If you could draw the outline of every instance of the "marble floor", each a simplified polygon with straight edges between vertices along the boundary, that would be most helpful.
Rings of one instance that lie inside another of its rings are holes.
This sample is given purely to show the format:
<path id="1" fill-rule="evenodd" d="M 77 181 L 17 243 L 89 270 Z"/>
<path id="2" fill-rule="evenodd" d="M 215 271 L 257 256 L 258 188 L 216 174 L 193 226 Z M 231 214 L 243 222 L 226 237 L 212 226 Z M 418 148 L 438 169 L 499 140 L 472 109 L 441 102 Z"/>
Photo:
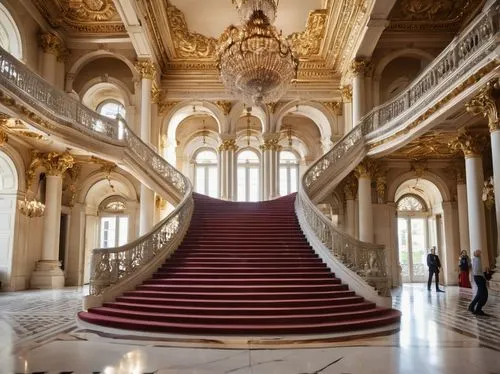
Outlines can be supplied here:
<path id="1" fill-rule="evenodd" d="M 444 294 L 429 293 L 423 284 L 405 285 L 394 292 L 393 303 L 403 314 L 400 332 L 390 336 L 331 343 L 321 348 L 257 349 L 190 348 L 182 347 L 172 341 L 147 341 L 106 338 L 89 332 L 76 324 L 75 314 L 81 306 L 81 299 L 86 289 L 74 288 L 55 291 L 30 291 L 15 293 L 0 293 L 0 374 L 20 373 L 143 374 L 314 374 L 411 373 L 468 373 L 500 374 L 500 298 L 492 296 L 484 309 L 490 317 L 475 317 L 465 309 L 472 295 L 470 291 L 448 286 Z"/>

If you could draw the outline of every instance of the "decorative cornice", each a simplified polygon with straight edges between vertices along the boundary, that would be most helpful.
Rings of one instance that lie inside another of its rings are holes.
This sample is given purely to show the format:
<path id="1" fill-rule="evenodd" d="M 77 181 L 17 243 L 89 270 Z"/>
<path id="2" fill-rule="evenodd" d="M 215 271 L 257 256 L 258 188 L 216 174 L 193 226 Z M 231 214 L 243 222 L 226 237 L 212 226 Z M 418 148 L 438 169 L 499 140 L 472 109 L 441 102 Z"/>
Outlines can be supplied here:
<path id="1" fill-rule="evenodd" d="M 487 83 L 477 96 L 472 99 L 466 106 L 467 111 L 476 114 L 483 114 L 483 116 L 488 118 L 488 123 L 490 132 L 500 131 L 500 82 L 498 78 L 495 78 Z"/>
<path id="2" fill-rule="evenodd" d="M 231 101 L 217 101 L 216 103 L 218 107 L 220 107 L 223 111 L 224 115 L 229 115 L 233 105 Z"/>
<path id="3" fill-rule="evenodd" d="M 287 38 L 292 48 L 298 57 L 308 57 L 319 54 L 321 50 L 321 45 L 325 35 L 328 16 L 328 9 L 319 9 L 317 10 L 310 11 L 305 30 L 301 32 L 296 32 L 291 34 Z"/>
<path id="4" fill-rule="evenodd" d="M 142 79 L 148 79 L 152 80 L 155 78 L 156 72 L 156 67 L 154 63 L 150 60 L 138 60 L 135 65 L 136 69 L 140 75 Z"/>
<path id="5" fill-rule="evenodd" d="M 222 142 L 219 146 L 219 151 L 232 151 L 236 152 L 237 151 L 239 147 L 236 144 L 236 139 L 232 138 L 233 139 L 227 139 Z"/>
<path id="6" fill-rule="evenodd" d="M 457 136 L 457 137 L 448 144 L 453 149 L 457 150 L 461 150 L 466 158 L 471 157 L 477 157 L 481 155 L 485 147 L 488 142 L 488 138 L 483 134 L 472 134 L 466 131 Z"/>

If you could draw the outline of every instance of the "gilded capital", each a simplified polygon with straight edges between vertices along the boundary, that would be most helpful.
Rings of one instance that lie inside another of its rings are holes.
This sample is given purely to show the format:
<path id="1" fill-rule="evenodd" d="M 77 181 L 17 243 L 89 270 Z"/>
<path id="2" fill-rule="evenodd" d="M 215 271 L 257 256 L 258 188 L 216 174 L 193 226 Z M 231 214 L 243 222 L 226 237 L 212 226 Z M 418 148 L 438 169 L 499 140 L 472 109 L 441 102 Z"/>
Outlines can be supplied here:
<path id="1" fill-rule="evenodd" d="M 355 58 L 351 63 L 350 68 L 350 72 L 355 76 L 365 75 L 365 74 L 369 73 L 370 69 L 370 63 L 369 61 L 362 58 Z"/>
<path id="2" fill-rule="evenodd" d="M 328 101 L 330 102 L 322 102 L 322 104 L 330 110 L 336 115 L 342 115 L 342 106 L 340 102 L 332 101 Z"/>
<path id="3" fill-rule="evenodd" d="M 55 152 L 51 152 L 40 155 L 42 164 L 46 169 L 47 174 L 51 176 L 60 176 L 67 170 L 73 167 L 74 163 L 73 157 L 67 152 L 61 153 Z"/>
<path id="4" fill-rule="evenodd" d="M 264 139 L 264 143 L 260 146 L 260 148 L 263 152 L 271 150 L 272 151 L 279 151 L 283 148 L 282 147 L 279 143 L 279 134 L 271 133 L 266 133 L 268 134 L 263 134 Z"/>
<path id="5" fill-rule="evenodd" d="M 150 60 L 138 60 L 135 65 L 136 69 L 139 73 L 142 79 L 148 79 L 152 80 L 155 78 L 156 70 L 156 65 Z"/>
<path id="6" fill-rule="evenodd" d="M 342 86 L 342 96 L 343 102 L 347 102 L 348 103 L 352 102 L 352 85 L 345 85 L 347 86 Z"/>
<path id="7" fill-rule="evenodd" d="M 343 190 L 343 191 L 345 195 L 345 199 L 348 200 L 353 200 L 356 198 L 358 187 L 358 182 L 356 176 L 352 172 L 344 179 Z"/>
<path id="8" fill-rule="evenodd" d="M 228 101 L 217 101 L 216 103 L 218 107 L 220 107 L 225 115 L 229 115 L 230 112 L 232 108 L 232 102 Z"/>
<path id="9" fill-rule="evenodd" d="M 235 151 L 235 153 L 238 149 L 238 147 L 236 144 L 236 139 L 232 138 L 233 139 L 227 139 L 222 142 L 219 147 L 219 151 Z"/>
<path id="10" fill-rule="evenodd" d="M 483 116 L 488 118 L 488 123 L 490 132 L 494 132 L 500 130 L 500 120 L 499 116 L 500 110 L 500 91 L 499 82 L 498 78 L 488 82 L 485 87 L 481 90 L 479 94 L 466 104 L 466 110 L 474 114 L 482 114 Z"/>
<path id="11" fill-rule="evenodd" d="M 378 169 L 378 165 L 373 159 L 365 158 L 354 170 L 355 174 L 358 179 L 363 177 L 366 178 L 370 178 L 376 174 Z"/>
<path id="12" fill-rule="evenodd" d="M 53 54 L 57 56 L 61 55 L 64 49 L 63 41 L 57 36 L 51 33 L 44 33 L 39 35 L 39 39 L 40 45 L 44 53 Z"/>
<path id="13" fill-rule="evenodd" d="M 461 150 L 466 158 L 469 157 L 476 157 L 481 155 L 488 140 L 486 136 L 482 134 L 475 135 L 470 133 L 466 131 L 460 134 L 448 144 L 454 150 Z"/>

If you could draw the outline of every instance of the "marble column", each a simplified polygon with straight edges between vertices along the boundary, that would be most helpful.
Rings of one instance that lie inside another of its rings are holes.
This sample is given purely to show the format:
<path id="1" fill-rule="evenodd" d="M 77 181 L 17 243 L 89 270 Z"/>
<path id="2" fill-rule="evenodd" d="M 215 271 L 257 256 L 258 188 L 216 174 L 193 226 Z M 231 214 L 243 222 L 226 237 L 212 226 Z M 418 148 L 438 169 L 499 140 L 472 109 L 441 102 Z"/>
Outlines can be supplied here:
<path id="1" fill-rule="evenodd" d="M 60 267 L 59 256 L 59 247 L 61 206 L 63 175 L 66 170 L 73 167 L 74 161 L 72 156 L 67 153 L 60 154 L 52 151 L 51 153 L 39 155 L 39 160 L 46 170 L 46 181 L 45 208 L 43 226 L 43 230 L 42 253 L 41 260 L 36 263 L 36 267 L 31 277 L 31 288 L 64 288 L 65 280 L 64 274 Z"/>
<path id="2" fill-rule="evenodd" d="M 500 80 L 496 78 L 487 83 L 477 96 L 470 101 L 466 106 L 467 110 L 475 114 L 479 114 L 488 118 L 488 123 L 490 134 L 493 170 L 493 180 L 495 199 L 496 227 L 497 235 L 496 264 L 493 264 L 497 270 L 490 285 L 495 290 L 500 291 L 500 256 Z"/>
<path id="3" fill-rule="evenodd" d="M 222 143 L 219 147 L 220 161 L 219 167 L 220 171 L 220 184 L 219 186 L 221 199 L 228 200 L 236 200 L 236 152 L 239 148 L 236 144 L 236 139 L 232 136 L 227 136 L 221 135 L 221 139 Z"/>
<path id="4" fill-rule="evenodd" d="M 344 116 L 344 134 L 346 134 L 352 130 L 353 126 L 353 119 L 352 114 L 353 116 L 352 105 L 352 85 L 342 86 L 342 98 L 344 106 L 343 110 Z"/>
<path id="5" fill-rule="evenodd" d="M 458 215 L 459 223 L 460 251 L 464 250 L 468 253 L 470 253 L 469 230 L 468 212 L 467 193 L 467 189 L 465 181 L 465 171 L 463 165 L 457 165 L 456 171 L 457 189 L 457 195 Z"/>
<path id="6" fill-rule="evenodd" d="M 369 64 L 367 60 L 358 58 L 353 60 L 351 64 L 350 70 L 353 77 L 352 86 L 352 100 L 353 122 L 353 127 L 357 126 L 359 121 L 365 113 L 366 109 L 366 103 L 365 80 L 365 72 Z"/>
<path id="7" fill-rule="evenodd" d="M 356 177 L 351 173 L 345 178 L 343 187 L 346 203 L 346 210 L 345 229 L 346 233 L 352 237 L 355 237 L 355 220 L 356 216 L 355 211 L 355 200 L 357 192 L 358 186 Z"/>
<path id="8" fill-rule="evenodd" d="M 471 254 L 477 249 L 481 249 L 485 255 L 482 256 L 483 266 L 489 267 L 489 260 L 487 254 L 487 247 L 486 224 L 484 206 L 482 199 L 482 188 L 484 179 L 482 159 L 481 154 L 485 140 L 482 136 L 464 132 L 457 137 L 452 144 L 455 148 L 459 148 L 464 152 L 465 158 L 466 180 L 468 210 L 469 232 L 469 238 Z"/>
<path id="9" fill-rule="evenodd" d="M 264 144 L 260 146 L 262 152 L 263 162 L 262 160 L 263 180 L 263 184 L 262 199 L 265 200 L 273 199 L 279 196 L 279 153 L 282 147 L 279 144 L 279 134 L 275 133 L 264 133 L 263 136 L 264 140 Z"/>
<path id="10" fill-rule="evenodd" d="M 358 179 L 358 198 L 359 220 L 359 240 L 366 242 L 373 243 L 374 239 L 373 220 L 373 211 L 372 202 L 371 183 L 372 175 L 375 167 L 373 161 L 366 159 L 356 167 L 355 172 Z"/>
<path id="11" fill-rule="evenodd" d="M 60 55 L 63 48 L 63 43 L 61 39 L 55 35 L 51 33 L 44 33 L 40 35 L 40 45 L 43 51 L 42 58 L 42 69 L 41 73 L 45 80 L 46 80 L 53 85 L 57 85 L 57 60 Z"/>
<path id="12" fill-rule="evenodd" d="M 136 67 L 141 77 L 141 105 L 140 128 L 140 138 L 147 144 L 151 144 L 151 125 L 152 88 L 154 79 L 156 72 L 156 68 L 153 62 L 149 60 L 140 60 L 136 62 Z M 139 234 L 143 235 L 152 230 L 154 220 L 155 200 L 154 192 L 150 188 L 143 184 L 141 184 L 140 199 L 140 217 Z"/>

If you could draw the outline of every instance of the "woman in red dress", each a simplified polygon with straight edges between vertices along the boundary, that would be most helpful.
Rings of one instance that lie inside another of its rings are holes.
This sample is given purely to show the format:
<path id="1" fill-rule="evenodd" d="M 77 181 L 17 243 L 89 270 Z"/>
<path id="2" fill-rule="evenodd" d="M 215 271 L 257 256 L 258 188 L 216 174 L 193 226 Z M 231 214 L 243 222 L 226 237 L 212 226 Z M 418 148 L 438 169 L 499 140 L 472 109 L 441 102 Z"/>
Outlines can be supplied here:
<path id="1" fill-rule="evenodd" d="M 465 288 L 471 288 L 471 285 L 469 277 L 469 271 L 471 264 L 470 259 L 467 255 L 467 252 L 464 250 L 462 250 L 461 253 L 459 260 L 459 286 Z"/>

